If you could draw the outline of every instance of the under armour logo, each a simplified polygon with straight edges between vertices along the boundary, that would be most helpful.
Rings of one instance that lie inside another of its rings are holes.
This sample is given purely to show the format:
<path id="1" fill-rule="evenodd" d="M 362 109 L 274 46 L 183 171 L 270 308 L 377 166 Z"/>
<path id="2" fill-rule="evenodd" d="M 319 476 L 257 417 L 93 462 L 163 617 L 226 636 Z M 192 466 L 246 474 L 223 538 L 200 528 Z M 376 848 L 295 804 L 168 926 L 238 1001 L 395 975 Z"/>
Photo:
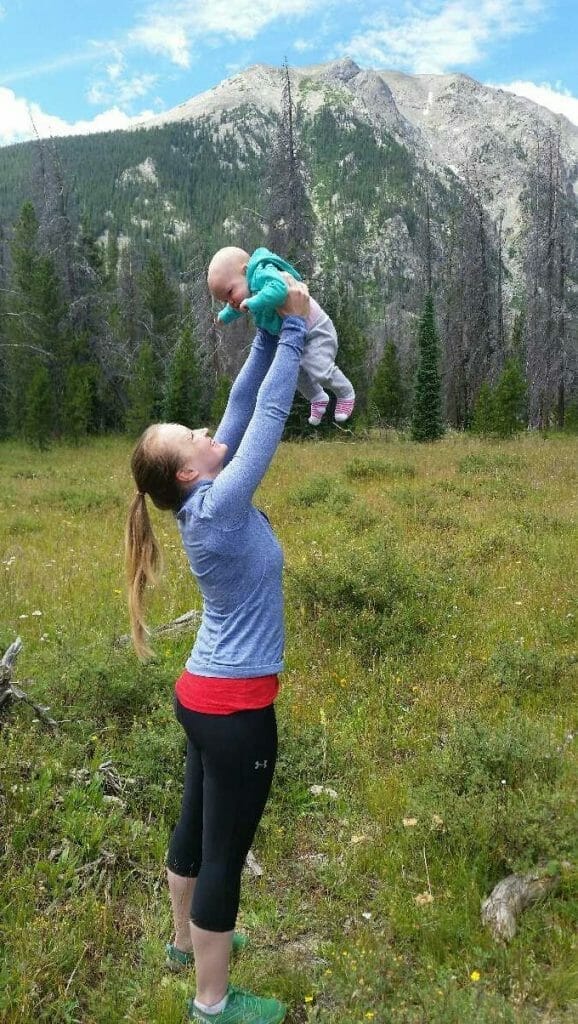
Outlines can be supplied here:
<path id="1" fill-rule="evenodd" d="M 261 762 L 257 760 L 255 763 L 255 770 L 256 770 L 260 768 L 266 768 L 268 764 L 268 763 L 267 759 L 262 762 Z"/>

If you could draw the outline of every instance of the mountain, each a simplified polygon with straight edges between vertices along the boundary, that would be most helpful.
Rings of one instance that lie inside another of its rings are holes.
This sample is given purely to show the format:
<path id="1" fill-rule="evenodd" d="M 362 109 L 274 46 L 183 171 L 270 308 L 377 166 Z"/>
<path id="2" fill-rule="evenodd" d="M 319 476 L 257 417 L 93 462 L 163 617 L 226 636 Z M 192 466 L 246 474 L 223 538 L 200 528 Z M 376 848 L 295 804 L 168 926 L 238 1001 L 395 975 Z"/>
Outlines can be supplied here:
<path id="1" fill-rule="evenodd" d="M 519 195 L 524 186 L 533 149 L 551 131 L 559 134 L 562 156 L 573 188 L 578 195 L 578 129 L 565 118 L 528 100 L 479 83 L 464 74 L 414 76 L 394 71 L 362 70 L 348 57 L 330 63 L 290 69 L 293 95 L 305 118 L 313 122 L 323 109 L 345 112 L 350 120 L 370 129 L 376 138 L 385 132 L 446 185 L 456 177 L 466 183 L 473 167 L 483 194 L 484 205 L 494 220 L 503 212 L 505 237 L 514 235 L 520 222 Z M 266 156 L 271 128 L 281 108 L 284 69 L 256 64 L 211 89 L 150 120 L 144 129 L 55 141 L 65 165 L 72 149 L 91 167 L 89 178 L 73 165 L 74 186 L 79 186 L 78 204 L 101 231 L 106 230 L 106 212 L 89 198 L 88 180 L 98 187 L 101 173 L 109 190 L 108 211 L 127 204 L 116 202 L 131 185 L 143 184 L 146 195 L 131 194 L 135 207 L 119 227 L 130 237 L 147 228 L 150 220 L 142 206 L 151 206 L 154 194 L 165 193 L 165 230 L 179 238 L 186 233 L 189 218 L 180 215 L 185 204 L 171 200 L 173 167 L 159 182 L 153 150 L 158 150 L 158 129 L 173 131 L 179 126 L 203 126 L 205 149 L 209 133 L 216 150 L 224 148 L 211 171 L 254 170 L 254 158 Z M 10 222 L 32 184 L 30 166 L 34 143 L 0 149 L 0 222 Z M 131 149 L 143 159 L 122 167 Z M 116 173 L 112 182 L 108 171 L 112 156 Z"/>
<path id="2" fill-rule="evenodd" d="M 324 104 L 345 106 L 353 116 L 377 129 L 384 128 L 442 175 L 449 169 L 459 177 L 465 177 L 468 166 L 475 166 L 485 191 L 485 204 L 495 218 L 503 210 L 505 232 L 514 232 L 519 222 L 519 194 L 526 181 L 528 160 L 537 141 L 544 140 L 548 132 L 559 132 L 562 154 L 573 188 L 578 196 L 578 128 L 563 116 L 522 97 L 484 85 L 464 74 L 432 75 L 411 75 L 395 71 L 362 70 L 348 57 L 325 64 L 290 69 L 295 97 L 309 117 L 314 117 Z M 245 106 L 279 115 L 283 85 L 283 70 L 265 65 L 255 65 L 150 121 L 150 126 L 206 118 L 219 122 L 221 133 L 235 125 L 235 112 Z"/>
<path id="3" fill-rule="evenodd" d="M 578 333 L 578 128 L 561 116 L 520 97 L 481 84 L 463 74 L 413 76 L 394 71 L 363 69 L 349 58 L 288 70 L 257 64 L 133 130 L 32 143 L 0 149 L 0 257 L 24 199 L 33 198 L 47 239 L 58 216 L 104 244 L 118 239 L 118 250 L 130 249 L 132 271 L 139 270 L 152 248 L 157 249 L 187 295 L 192 279 L 200 280 L 212 252 L 223 244 L 242 244 L 248 251 L 268 240 L 270 165 L 289 76 L 306 187 L 313 214 L 312 283 L 320 298 L 354 305 L 358 324 L 369 338 L 369 362 L 375 364 L 387 336 L 395 340 L 409 378 L 415 359 L 415 322 L 428 289 L 433 289 L 443 338 L 448 416 L 455 423 L 467 422 L 482 379 L 496 379 L 507 355 L 516 322 L 523 335 L 534 406 L 544 409 L 543 382 L 551 409 L 560 379 L 571 392 L 576 384 L 576 340 Z"/>

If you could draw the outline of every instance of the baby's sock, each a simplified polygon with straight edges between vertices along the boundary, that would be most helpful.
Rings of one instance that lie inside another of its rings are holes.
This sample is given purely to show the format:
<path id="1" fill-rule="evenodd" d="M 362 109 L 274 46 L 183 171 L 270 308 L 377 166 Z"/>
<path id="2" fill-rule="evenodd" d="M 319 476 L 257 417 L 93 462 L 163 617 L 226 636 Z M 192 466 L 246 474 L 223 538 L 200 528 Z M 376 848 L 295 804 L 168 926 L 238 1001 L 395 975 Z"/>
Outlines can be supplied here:
<path id="1" fill-rule="evenodd" d="M 354 397 L 345 399 L 343 398 L 339 398 L 336 403 L 334 417 L 335 421 L 338 423 L 344 422 L 350 418 L 355 406 L 355 395 L 352 396 Z"/>
<path id="2" fill-rule="evenodd" d="M 316 426 L 320 424 L 329 403 L 329 397 L 324 390 L 320 389 L 319 393 L 311 403 L 309 420 L 308 421 L 310 425 Z"/>

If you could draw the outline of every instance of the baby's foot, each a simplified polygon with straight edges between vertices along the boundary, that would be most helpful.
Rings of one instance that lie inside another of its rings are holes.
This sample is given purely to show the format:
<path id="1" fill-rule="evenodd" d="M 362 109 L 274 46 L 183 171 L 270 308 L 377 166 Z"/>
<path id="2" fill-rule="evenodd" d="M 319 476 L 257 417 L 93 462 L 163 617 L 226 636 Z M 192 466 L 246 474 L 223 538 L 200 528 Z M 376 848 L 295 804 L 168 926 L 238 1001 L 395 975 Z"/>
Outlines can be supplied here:
<path id="1" fill-rule="evenodd" d="M 311 403 L 310 414 L 308 421 L 310 425 L 317 426 L 320 424 L 326 411 L 328 403 L 328 400 L 322 399 L 324 400 L 315 401 Z"/>
<path id="2" fill-rule="evenodd" d="M 355 407 L 355 397 L 348 399 L 338 399 L 336 403 L 334 417 L 335 421 L 339 423 L 347 421 L 350 417 Z"/>

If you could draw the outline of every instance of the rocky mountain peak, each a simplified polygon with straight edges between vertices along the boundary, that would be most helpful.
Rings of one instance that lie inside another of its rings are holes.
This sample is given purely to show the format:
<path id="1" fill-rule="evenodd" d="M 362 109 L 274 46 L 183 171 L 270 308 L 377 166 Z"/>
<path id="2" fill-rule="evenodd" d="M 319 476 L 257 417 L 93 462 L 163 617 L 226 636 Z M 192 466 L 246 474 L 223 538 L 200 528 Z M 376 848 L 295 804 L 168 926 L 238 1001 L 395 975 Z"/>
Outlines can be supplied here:
<path id="1" fill-rule="evenodd" d="M 566 119 L 530 101 L 498 89 L 487 86 L 462 73 L 439 75 L 410 75 L 399 71 L 363 69 L 348 56 L 324 64 L 289 68 L 294 98 L 311 118 L 324 105 L 337 105 L 380 132 L 385 129 L 429 166 L 445 176 L 451 173 L 467 179 L 470 168 L 475 165 L 477 179 L 483 187 L 488 207 L 494 217 L 504 214 L 505 231 L 516 228 L 520 190 L 527 176 L 528 159 L 536 140 L 554 129 L 559 134 L 563 155 L 578 193 L 578 128 Z M 235 131 L 235 110 L 248 106 L 263 113 L 278 113 L 281 107 L 284 78 L 283 69 L 258 63 L 222 82 L 217 86 L 152 120 L 150 125 L 203 117 L 222 121 L 224 114 L 230 130 Z M 244 141 L 239 135 L 239 146 L 243 149 Z"/>
<path id="2" fill-rule="evenodd" d="M 330 62 L 321 66 L 324 70 L 323 77 L 329 81 L 333 80 L 347 83 L 361 72 L 361 68 L 349 57 L 345 57 Z"/>

